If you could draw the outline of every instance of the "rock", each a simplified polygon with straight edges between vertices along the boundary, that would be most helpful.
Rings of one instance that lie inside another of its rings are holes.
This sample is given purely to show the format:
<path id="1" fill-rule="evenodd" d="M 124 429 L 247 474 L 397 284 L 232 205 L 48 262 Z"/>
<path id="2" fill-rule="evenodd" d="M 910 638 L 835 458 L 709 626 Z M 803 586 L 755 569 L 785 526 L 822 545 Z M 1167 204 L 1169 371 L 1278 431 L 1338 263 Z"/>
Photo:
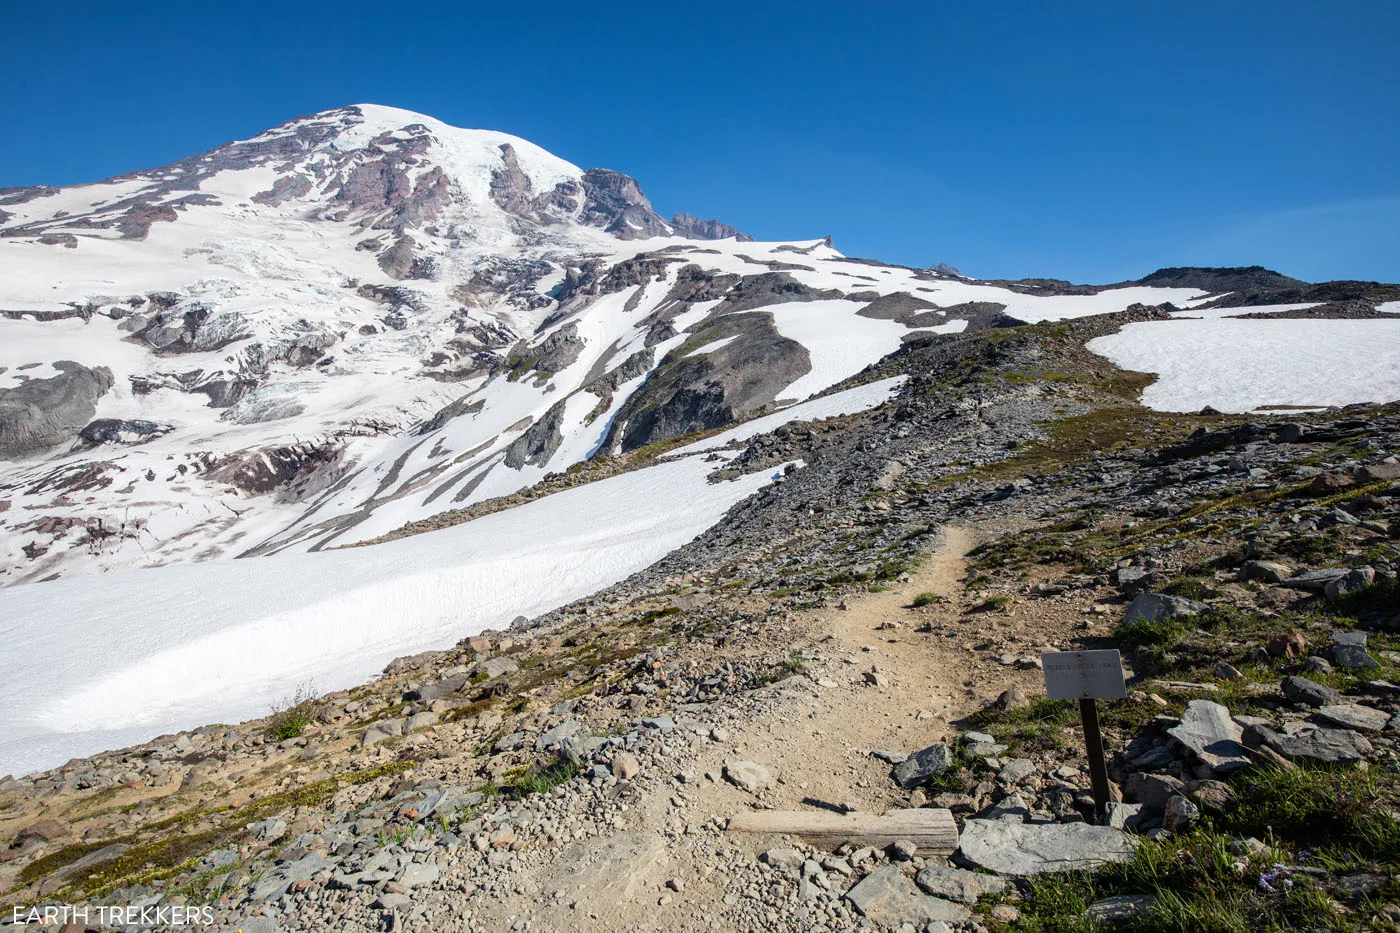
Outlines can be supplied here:
<path id="1" fill-rule="evenodd" d="M 1195 803 L 1204 810 L 1217 813 L 1225 811 L 1234 797 L 1229 785 L 1221 781 L 1209 780 L 1188 782 L 1185 789 L 1188 796 Z"/>
<path id="2" fill-rule="evenodd" d="M 580 733 L 582 726 L 578 720 L 567 720 L 541 734 L 534 743 L 535 750 L 539 752 L 551 751 L 557 749 L 565 740 L 576 737 Z"/>
<path id="3" fill-rule="evenodd" d="M 496 657 L 488 660 L 479 665 L 479 670 L 484 672 L 490 680 L 519 670 L 519 664 L 510 658 L 502 657 Z"/>
<path id="4" fill-rule="evenodd" d="M 1336 690 L 1299 676 L 1288 676 L 1281 681 L 1281 689 L 1284 695 L 1290 702 L 1315 707 L 1345 704 L 1344 697 Z"/>
<path id="5" fill-rule="evenodd" d="M 1331 763 L 1341 763 L 1362 760 L 1372 751 L 1372 746 L 1363 736 L 1349 730 L 1319 728 L 1287 734 L 1269 731 L 1264 735 L 1267 746 L 1286 758 Z"/>
<path id="6" fill-rule="evenodd" d="M 441 873 L 438 865 L 434 863 L 411 863 L 405 867 L 398 879 L 398 883 L 409 889 L 434 883 L 439 879 Z"/>
<path id="7" fill-rule="evenodd" d="M 1133 599 L 1122 619 L 1125 624 L 1140 621 L 1150 623 L 1158 623 L 1169 622 L 1200 615 L 1209 611 L 1207 604 L 1171 595 L 1150 593 L 1141 593 Z"/>
<path id="8" fill-rule="evenodd" d="M 803 864 L 805 857 L 802 852 L 792 847 L 776 847 L 766 851 L 761 857 L 763 861 L 777 868 L 795 868 Z"/>
<path id="9" fill-rule="evenodd" d="M 739 788 L 750 793 L 756 794 L 773 786 L 773 777 L 767 768 L 754 762 L 734 759 L 724 762 L 724 777 Z"/>
<path id="10" fill-rule="evenodd" d="M 530 737 L 527 733 L 521 732 L 515 732 L 504 736 L 495 743 L 493 750 L 498 753 L 510 751 L 515 751 L 526 747 L 530 741 Z"/>
<path id="11" fill-rule="evenodd" d="M 19 849 L 61 841 L 73 836 L 73 829 L 70 823 L 62 819 L 48 818 L 42 819 L 23 828 L 16 834 L 11 844 L 12 848 Z"/>
<path id="12" fill-rule="evenodd" d="M 898 862 L 906 862 L 912 860 L 916 854 L 918 848 L 916 843 L 908 840 L 897 840 L 889 846 L 889 854 L 891 861 Z"/>
<path id="13" fill-rule="evenodd" d="M 1281 583 L 1293 575 L 1293 569 L 1282 563 L 1264 560 L 1250 560 L 1243 564 L 1239 572 L 1239 579 L 1243 581 L 1257 581 L 1275 584 Z"/>
<path id="14" fill-rule="evenodd" d="M 1328 724 L 1359 732 L 1379 732 L 1385 728 L 1391 717 L 1388 713 L 1357 704 L 1326 705 L 1318 709 L 1316 717 Z"/>
<path id="15" fill-rule="evenodd" d="M 1124 789 L 1124 795 L 1129 801 L 1139 803 L 1147 807 L 1158 809 L 1163 808 L 1171 797 L 1184 792 L 1184 783 L 1178 779 L 1167 775 L 1151 774 L 1140 772 L 1135 772 L 1129 776 Z"/>
<path id="16" fill-rule="evenodd" d="M 1356 479 L 1349 474 L 1338 472 L 1317 474 L 1304 490 L 1304 494 L 1316 498 L 1325 497 L 1335 495 L 1352 487 L 1356 484 Z"/>
<path id="17" fill-rule="evenodd" d="M 1366 672 L 1379 669 L 1380 665 L 1375 658 L 1370 655 L 1365 648 L 1358 645 L 1332 645 L 1327 651 L 1332 664 L 1345 670 Z"/>
<path id="18" fill-rule="evenodd" d="M 877 924 L 891 928 L 907 923 L 921 925 L 937 921 L 956 924 L 969 920 L 972 914 L 967 908 L 920 892 L 911 880 L 896 865 L 884 865 L 874 870 L 848 892 L 846 897 L 860 915 Z"/>
<path id="19" fill-rule="evenodd" d="M 1381 462 L 1362 466 L 1357 472 L 1356 477 L 1361 484 L 1366 485 L 1400 479 L 1400 462 Z"/>
<path id="20" fill-rule="evenodd" d="M 1334 669 L 1331 663 L 1324 658 L 1314 655 L 1306 658 L 1303 662 L 1303 667 L 1307 672 L 1322 674 L 1331 673 Z"/>
<path id="21" fill-rule="evenodd" d="M 1281 658 L 1293 658 L 1300 657 L 1307 648 L 1307 640 L 1301 633 L 1290 633 L 1288 634 L 1278 634 L 1271 637 L 1266 647 L 1267 653 L 1270 657 Z"/>
<path id="22" fill-rule="evenodd" d="M 1087 909 L 1084 915 L 1085 919 L 1098 924 L 1115 925 L 1134 918 L 1150 910 L 1156 904 L 1157 898 L 1149 895 L 1116 895 L 1096 900 Z"/>
<path id="23" fill-rule="evenodd" d="M 1139 822 L 1143 805 L 1138 803 L 1113 802 L 1108 805 L 1106 817 L 1106 825 L 1114 829 L 1123 830 L 1134 830 Z"/>
<path id="24" fill-rule="evenodd" d="M 1020 919 L 1021 914 L 1018 908 L 1010 904 L 997 904 L 989 911 L 989 917 L 1000 924 L 1007 924 L 1014 923 Z"/>
<path id="25" fill-rule="evenodd" d="M 1013 685 L 1001 693 L 993 705 L 998 711 L 1010 711 L 1022 708 L 1030 704 L 1030 700 L 1017 685 Z"/>
<path id="26" fill-rule="evenodd" d="M 951 749 L 945 744 L 936 744 L 914 753 L 893 768 L 892 777 L 904 789 L 912 789 L 949 767 L 952 763 L 953 758 Z"/>
<path id="27" fill-rule="evenodd" d="M 613 758 L 611 766 L 612 773 L 619 781 L 628 781 L 635 777 L 640 771 L 640 763 L 634 754 L 624 752 Z"/>
<path id="28" fill-rule="evenodd" d="M 1037 773 L 1037 769 L 1030 759 L 1018 758 L 1006 763 L 998 774 L 998 780 L 1007 785 L 1019 784 Z"/>
<path id="29" fill-rule="evenodd" d="M 914 878 L 919 888 L 931 895 L 967 905 L 975 905 L 981 896 L 1001 894 L 1007 888 L 1007 882 L 999 876 L 968 871 L 951 867 L 931 866 L 920 870 Z"/>
<path id="30" fill-rule="evenodd" d="M 439 720 L 439 713 L 426 710 L 415 714 L 407 719 L 404 725 L 404 730 L 405 734 L 431 727 L 437 724 Z"/>
<path id="31" fill-rule="evenodd" d="M 1245 679 L 1245 675 L 1232 665 L 1224 661 L 1219 661 L 1213 666 L 1212 671 L 1213 676 L 1224 681 L 1240 681 Z"/>
<path id="32" fill-rule="evenodd" d="M 1191 700 L 1179 724 L 1167 732 L 1178 743 L 1192 752 L 1215 772 L 1227 773 L 1252 765 L 1243 743 L 1243 730 L 1231 719 L 1229 711 L 1223 706 L 1210 700 Z"/>
<path id="33" fill-rule="evenodd" d="M 1174 833 L 1184 832 L 1197 822 L 1200 816 L 1200 811 L 1194 803 L 1184 796 L 1177 795 L 1168 799 L 1164 808 L 1163 821 L 1163 827 Z"/>
<path id="34" fill-rule="evenodd" d="M 1375 579 L 1375 572 L 1370 566 L 1349 570 L 1343 575 L 1328 581 L 1323 588 L 1324 594 L 1328 601 L 1335 604 L 1342 598 L 1348 595 L 1362 590 L 1372 585 Z"/>
<path id="35" fill-rule="evenodd" d="M 965 822 L 961 842 L 961 856 L 965 862 L 998 874 L 1022 877 L 1041 873 L 1091 869 L 1110 863 L 1127 861 L 1132 855 L 1133 845 L 1122 832 L 1109 827 L 1085 824 L 1023 823 L 995 820 L 971 819 Z"/>
<path id="36" fill-rule="evenodd" d="M 1346 575 L 1348 571 L 1343 568 L 1327 568 L 1302 572 L 1283 581 L 1281 585 L 1290 588 L 1321 592 L 1329 582 Z"/>

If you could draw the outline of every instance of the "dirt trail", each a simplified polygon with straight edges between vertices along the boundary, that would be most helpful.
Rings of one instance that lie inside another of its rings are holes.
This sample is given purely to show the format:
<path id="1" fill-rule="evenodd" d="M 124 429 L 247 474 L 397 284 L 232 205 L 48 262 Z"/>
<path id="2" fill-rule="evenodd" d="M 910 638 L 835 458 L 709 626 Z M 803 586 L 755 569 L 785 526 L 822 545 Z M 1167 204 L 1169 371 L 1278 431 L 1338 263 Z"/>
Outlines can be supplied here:
<path id="1" fill-rule="evenodd" d="M 975 667 L 963 641 L 969 624 L 960 610 L 964 557 L 978 541 L 970 528 L 944 527 L 938 545 L 908 579 L 886 591 L 847 598 L 846 609 L 816 610 L 797 620 L 808 636 L 793 647 L 808 658 L 812 688 L 796 688 L 780 714 L 768 719 L 734 720 L 731 737 L 711 745 L 695 771 L 669 796 L 654 794 L 639 802 L 631 828 L 641 831 L 697 824 L 728 817 L 755 804 L 755 797 L 720 779 L 725 760 L 744 759 L 766 766 L 778 783 L 761 797 L 762 805 L 780 809 L 845 808 L 879 812 L 908 803 L 889 778 L 891 765 L 871 755 L 872 750 L 910 752 L 948 737 L 950 723 L 974 711 L 983 699 L 1020 678 L 1008 668 Z M 629 878 L 628 892 L 573 915 L 583 929 L 694 929 L 710 925 L 696 920 L 715 916 L 728 879 L 715 867 L 715 850 L 683 834 L 665 847 L 645 846 L 606 867 L 609 873 Z M 749 858 L 779 842 L 779 837 L 725 835 L 722 848 L 743 850 Z M 947 598 L 922 608 L 911 607 L 915 596 L 928 591 Z M 672 893 L 663 887 L 669 878 L 684 878 L 683 891 Z M 873 670 L 880 682 L 870 684 L 865 675 Z"/>

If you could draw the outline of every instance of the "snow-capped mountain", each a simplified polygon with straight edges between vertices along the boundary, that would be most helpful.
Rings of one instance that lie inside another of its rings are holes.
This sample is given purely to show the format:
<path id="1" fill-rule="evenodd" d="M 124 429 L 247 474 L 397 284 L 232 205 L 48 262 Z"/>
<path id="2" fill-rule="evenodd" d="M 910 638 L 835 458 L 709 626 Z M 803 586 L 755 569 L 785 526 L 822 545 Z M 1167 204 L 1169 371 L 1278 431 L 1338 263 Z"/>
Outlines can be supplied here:
<path id="1" fill-rule="evenodd" d="M 340 546 L 375 538 L 410 522 L 521 490 L 574 464 L 728 424 L 817 395 L 897 348 L 907 336 L 1120 310 L 1134 303 L 1187 302 L 1207 294 L 1196 288 L 1133 286 L 1072 294 L 844 258 L 826 239 L 760 244 L 717 221 L 658 216 L 634 180 L 615 171 L 579 168 L 523 140 L 496 132 L 457 129 L 417 113 L 361 104 L 306 117 L 171 165 L 85 185 L 0 190 L 0 581 L 10 584 L 105 569 Z"/>

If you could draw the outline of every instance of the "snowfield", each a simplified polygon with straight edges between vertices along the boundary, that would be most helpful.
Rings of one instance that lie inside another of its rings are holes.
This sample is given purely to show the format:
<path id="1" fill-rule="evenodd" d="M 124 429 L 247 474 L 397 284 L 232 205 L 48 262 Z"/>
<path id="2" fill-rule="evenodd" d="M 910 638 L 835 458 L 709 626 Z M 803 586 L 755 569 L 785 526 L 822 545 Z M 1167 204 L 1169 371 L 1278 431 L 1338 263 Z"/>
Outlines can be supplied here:
<path id="1" fill-rule="evenodd" d="M 1142 403 L 1148 407 L 1166 411 L 1196 411 L 1208 405 L 1222 412 L 1245 412 L 1272 406 L 1333 406 L 1400 399 L 1400 320 L 1242 320 L 1226 317 L 1206 319 L 1129 323 L 1119 333 L 1096 338 L 1087 347 L 1125 369 L 1158 374 L 1159 378 L 1142 392 Z"/>
<path id="2" fill-rule="evenodd" d="M 149 569 L 0 589 L 0 740 L 0 773 L 21 774 L 179 730 L 266 715 L 272 703 L 308 683 L 325 692 L 372 680 L 391 659 L 447 645 L 485 629 L 506 627 L 516 616 L 535 616 L 597 591 L 648 566 L 714 524 L 729 507 L 767 483 L 769 471 L 714 485 L 705 480 L 716 464 L 691 456 L 586 485 L 453 528 L 366 548 Z"/>

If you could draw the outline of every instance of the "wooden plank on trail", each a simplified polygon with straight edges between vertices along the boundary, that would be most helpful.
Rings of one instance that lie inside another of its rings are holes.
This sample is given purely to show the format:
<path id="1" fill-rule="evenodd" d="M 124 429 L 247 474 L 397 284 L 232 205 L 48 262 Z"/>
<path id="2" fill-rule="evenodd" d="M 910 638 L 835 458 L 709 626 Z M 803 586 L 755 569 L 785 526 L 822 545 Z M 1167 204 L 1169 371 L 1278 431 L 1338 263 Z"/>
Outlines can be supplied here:
<path id="1" fill-rule="evenodd" d="M 959 834 L 951 812 L 945 808 L 894 809 L 882 815 L 860 812 L 841 814 L 821 810 L 799 811 L 756 810 L 743 812 L 729 819 L 728 831 L 735 832 L 787 834 L 798 836 L 814 846 L 832 850 L 846 843 L 882 848 L 902 839 L 914 843 L 920 856 L 948 856 L 959 847 Z"/>

